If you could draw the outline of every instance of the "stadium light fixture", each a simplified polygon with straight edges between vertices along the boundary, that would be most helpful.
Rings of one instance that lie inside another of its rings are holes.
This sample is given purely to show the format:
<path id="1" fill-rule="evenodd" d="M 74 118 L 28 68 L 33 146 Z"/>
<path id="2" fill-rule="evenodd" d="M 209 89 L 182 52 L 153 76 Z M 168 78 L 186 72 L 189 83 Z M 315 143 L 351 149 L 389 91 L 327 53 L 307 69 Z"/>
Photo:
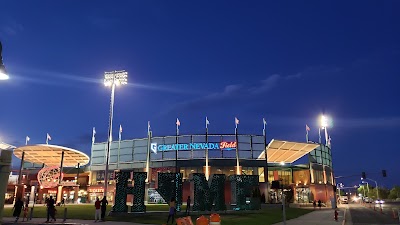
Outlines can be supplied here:
<path id="1" fill-rule="evenodd" d="M 328 120 L 329 120 L 327 116 L 323 115 L 321 115 L 320 122 L 321 127 L 324 128 L 328 127 L 329 123 Z"/>
<path id="2" fill-rule="evenodd" d="M 105 72 L 104 77 L 104 85 L 107 86 L 111 86 L 111 98 L 110 105 L 109 124 L 108 133 L 107 148 L 106 163 L 104 181 L 104 196 L 107 197 L 108 181 L 109 162 L 110 156 L 110 149 L 112 141 L 112 135 L 113 113 L 114 103 L 115 87 L 118 86 L 127 84 L 128 72 L 124 71 L 126 70 L 122 70 L 120 71 Z"/>
<path id="3" fill-rule="evenodd" d="M 3 63 L 2 56 L 2 45 L 0 41 L 0 80 L 8 80 L 9 78 L 9 76 L 6 71 L 5 67 Z"/>

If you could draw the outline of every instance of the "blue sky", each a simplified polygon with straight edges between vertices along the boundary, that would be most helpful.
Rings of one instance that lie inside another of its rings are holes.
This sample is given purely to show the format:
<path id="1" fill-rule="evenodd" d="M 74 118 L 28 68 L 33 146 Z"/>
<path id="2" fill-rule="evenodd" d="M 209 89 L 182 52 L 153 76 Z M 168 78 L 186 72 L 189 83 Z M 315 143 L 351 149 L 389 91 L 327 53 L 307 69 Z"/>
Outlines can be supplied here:
<path id="1" fill-rule="evenodd" d="M 50 143 L 68 146 L 89 153 L 92 127 L 96 127 L 98 141 L 106 141 L 110 91 L 102 85 L 103 72 L 122 68 L 129 72 L 129 85 L 116 90 L 114 130 L 122 123 L 124 138 L 145 137 L 149 119 L 155 135 L 170 135 L 175 133 L 175 120 L 179 116 L 182 134 L 204 133 L 204 116 L 210 119 L 210 133 L 234 133 L 234 116 L 240 119 L 239 133 L 262 134 L 262 117 L 268 120 L 267 138 L 305 141 L 305 123 L 311 127 L 310 139 L 317 140 L 318 117 L 322 112 L 333 118 L 333 126 L 329 130 L 332 140 L 335 175 L 355 175 L 365 171 L 386 186 L 400 183 L 394 175 L 400 173 L 396 162 L 400 121 L 400 108 L 398 104 L 400 73 L 399 1 L 290 1 L 284 2 L 262 1 L 207 1 L 203 2 L 173 1 L 120 1 L 113 3 L 106 1 L 43 1 L 37 2 L 25 1 L 17 2 L 2 2 L 0 13 L 0 39 L 3 44 L 3 59 L 12 79 L 1 83 L 0 93 L 2 104 L 0 116 L 0 139 L 18 146 L 24 144 L 26 134 L 31 137 L 31 143 L 44 143 L 47 132 L 54 138 Z M 353 177 L 343 181 L 350 185 L 358 184 L 358 177 Z M 387 169 L 389 178 L 380 178 L 380 169 Z M 119 133 L 113 132 L 116 139 Z"/>

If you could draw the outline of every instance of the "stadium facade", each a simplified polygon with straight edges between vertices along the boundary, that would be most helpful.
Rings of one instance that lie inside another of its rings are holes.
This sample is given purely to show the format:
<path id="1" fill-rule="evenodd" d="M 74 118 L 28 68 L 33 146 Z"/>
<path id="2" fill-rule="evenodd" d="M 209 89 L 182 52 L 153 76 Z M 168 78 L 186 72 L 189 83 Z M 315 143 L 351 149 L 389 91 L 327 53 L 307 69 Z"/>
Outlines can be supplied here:
<path id="1" fill-rule="evenodd" d="M 146 199 L 149 204 L 163 201 L 156 191 L 157 185 L 157 173 L 162 172 L 174 172 L 179 171 L 183 176 L 183 199 L 190 195 L 193 197 L 193 187 L 191 180 L 193 173 L 204 173 L 208 178 L 215 174 L 224 174 L 228 176 L 237 174 L 252 175 L 259 175 L 260 191 L 268 202 L 273 203 L 280 202 L 280 194 L 283 189 L 271 186 L 272 181 L 279 181 L 283 188 L 290 193 L 292 202 L 305 203 L 314 200 L 320 200 L 324 202 L 330 202 L 335 195 L 334 190 L 335 183 L 333 175 L 331 149 L 327 145 L 311 142 L 306 143 L 272 140 L 267 144 L 265 136 L 261 135 L 205 135 L 187 135 L 154 137 L 150 135 L 146 138 L 111 142 L 109 166 L 109 186 L 107 196 L 112 202 L 115 195 L 115 188 L 114 171 L 150 172 L 148 176 L 146 191 Z M 90 177 L 88 192 L 88 197 L 91 202 L 97 197 L 103 196 L 107 142 L 103 143 L 93 143 L 91 152 Z M 232 198 L 230 185 L 225 185 L 225 198 L 227 203 L 235 203 Z M 296 160 L 304 156 L 309 158 L 309 164 L 296 164 Z M 264 157 L 267 152 L 267 159 Z"/>
<path id="2" fill-rule="evenodd" d="M 192 178 L 195 173 L 204 173 L 206 177 L 211 179 L 214 174 L 237 175 L 258 175 L 259 188 L 267 203 L 277 203 L 281 201 L 281 194 L 284 189 L 291 202 L 306 203 L 316 200 L 329 203 L 335 198 L 335 183 L 332 166 L 332 156 L 330 146 L 314 142 L 296 142 L 277 140 L 272 140 L 267 143 L 264 135 L 211 134 L 152 137 L 150 132 L 147 138 L 116 141 L 111 142 L 109 165 L 109 181 L 107 197 L 112 203 L 116 194 L 116 188 L 115 171 L 148 172 L 145 193 L 145 200 L 148 204 L 165 202 L 161 195 L 156 191 L 158 183 L 158 174 L 179 171 L 182 175 L 182 198 L 186 199 L 190 195 L 193 200 L 194 187 Z M 106 154 L 107 142 L 92 144 L 89 166 L 77 168 L 73 167 L 61 169 L 62 175 L 62 182 L 57 181 L 57 188 L 47 188 L 38 181 L 38 175 L 45 165 L 32 164 L 28 161 L 24 163 L 21 177 L 24 197 L 41 204 L 46 197 L 53 196 L 63 197 L 69 202 L 93 202 L 96 198 L 104 196 L 104 183 L 106 163 Z M 232 194 L 232 187 L 228 178 L 225 187 L 225 203 L 235 205 L 235 198 Z M 9 183 L 6 197 L 11 204 L 15 195 L 15 183 Z M 37 145 L 32 147 L 28 146 L 19 147 L 19 157 L 22 150 L 26 148 L 49 148 L 45 145 Z M 301 157 L 308 157 L 307 164 L 295 164 Z M 278 187 L 273 186 L 274 181 L 279 181 L 282 186 Z M 131 202 L 132 196 L 128 196 L 127 202 Z"/>

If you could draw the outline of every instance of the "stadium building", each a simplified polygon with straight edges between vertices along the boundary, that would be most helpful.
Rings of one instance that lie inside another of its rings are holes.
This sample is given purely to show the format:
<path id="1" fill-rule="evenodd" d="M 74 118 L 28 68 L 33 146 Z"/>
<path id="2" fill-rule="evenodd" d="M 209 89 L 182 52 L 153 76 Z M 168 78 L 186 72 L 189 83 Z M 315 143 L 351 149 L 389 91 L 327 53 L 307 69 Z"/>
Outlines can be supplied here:
<path id="1" fill-rule="evenodd" d="M 108 175 L 109 181 L 107 197 L 113 203 L 115 194 L 115 187 L 114 172 L 120 170 L 127 170 L 135 172 L 149 172 L 146 189 L 146 199 L 148 204 L 165 202 L 163 198 L 156 192 L 157 182 L 157 173 L 178 171 L 183 174 L 183 200 L 191 194 L 193 200 L 193 186 L 191 179 L 192 173 L 203 173 L 211 179 L 213 174 L 223 174 L 227 175 L 242 174 L 259 176 L 259 188 L 267 203 L 277 203 L 281 201 L 282 186 L 278 188 L 270 184 L 279 180 L 291 202 L 300 203 L 307 203 L 315 200 L 330 203 L 335 195 L 334 191 L 335 184 L 332 167 L 332 159 L 330 146 L 313 142 L 296 142 L 277 140 L 271 140 L 268 145 L 264 135 L 219 135 L 213 134 L 152 137 L 151 132 L 148 137 L 139 139 L 115 141 L 111 143 Z M 8 185 L 8 191 L 6 195 L 10 198 L 17 188 L 23 189 L 22 194 L 26 198 L 42 203 L 46 197 L 57 196 L 57 200 L 63 198 L 70 202 L 93 202 L 96 198 L 104 196 L 104 182 L 105 178 L 107 141 L 102 143 L 93 143 L 90 156 L 76 150 L 64 147 L 52 145 L 37 145 L 23 146 L 15 149 L 14 154 L 19 158 L 24 154 L 21 182 L 14 181 Z M 231 199 L 231 185 L 225 185 L 225 202 L 234 204 L 234 199 Z M 296 164 L 296 160 L 307 156 L 309 163 L 305 164 Z M 128 202 L 133 198 L 128 195 Z"/>

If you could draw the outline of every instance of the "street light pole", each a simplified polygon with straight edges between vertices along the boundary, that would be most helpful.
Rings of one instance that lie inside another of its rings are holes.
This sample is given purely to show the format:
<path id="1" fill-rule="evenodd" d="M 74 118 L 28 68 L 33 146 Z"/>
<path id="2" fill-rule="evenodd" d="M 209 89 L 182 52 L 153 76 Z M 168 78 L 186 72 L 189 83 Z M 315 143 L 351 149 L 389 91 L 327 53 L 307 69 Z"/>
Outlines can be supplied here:
<path id="1" fill-rule="evenodd" d="M 109 163 L 110 153 L 110 149 L 112 141 L 112 129 L 113 117 L 114 105 L 115 87 L 119 85 L 123 85 L 127 84 L 127 77 L 128 73 L 126 71 L 122 70 L 123 71 L 119 71 L 105 72 L 104 85 L 107 86 L 111 86 L 111 91 L 110 108 L 109 119 L 108 136 L 107 145 L 106 158 L 106 162 L 104 180 L 104 195 L 107 199 L 108 179 Z"/>
<path id="2" fill-rule="evenodd" d="M 373 180 L 369 178 L 365 178 L 371 181 L 375 182 L 376 186 L 377 198 L 377 199 L 381 199 L 379 197 L 379 193 L 377 181 Z"/>

